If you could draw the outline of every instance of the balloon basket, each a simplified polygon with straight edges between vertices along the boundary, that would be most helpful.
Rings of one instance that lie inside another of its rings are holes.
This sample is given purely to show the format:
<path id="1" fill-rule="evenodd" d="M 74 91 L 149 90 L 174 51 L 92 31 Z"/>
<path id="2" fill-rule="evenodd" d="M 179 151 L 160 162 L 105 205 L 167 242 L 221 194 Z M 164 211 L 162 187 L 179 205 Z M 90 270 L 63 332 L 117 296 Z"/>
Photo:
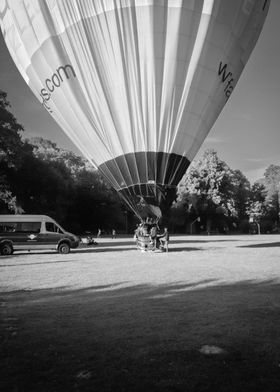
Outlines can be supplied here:
<path id="1" fill-rule="evenodd" d="M 168 252 L 168 242 L 165 246 L 159 243 L 159 241 L 156 242 L 156 243 L 152 241 L 151 240 L 149 236 L 138 236 L 138 237 L 136 240 L 137 249 L 143 251 L 141 252 L 155 251 L 164 252 Z"/>
<path id="2" fill-rule="evenodd" d="M 136 243 L 137 245 L 137 249 L 141 250 L 142 251 L 154 251 L 156 248 L 155 244 L 152 240 L 151 242 L 150 236 L 138 236 Z"/>

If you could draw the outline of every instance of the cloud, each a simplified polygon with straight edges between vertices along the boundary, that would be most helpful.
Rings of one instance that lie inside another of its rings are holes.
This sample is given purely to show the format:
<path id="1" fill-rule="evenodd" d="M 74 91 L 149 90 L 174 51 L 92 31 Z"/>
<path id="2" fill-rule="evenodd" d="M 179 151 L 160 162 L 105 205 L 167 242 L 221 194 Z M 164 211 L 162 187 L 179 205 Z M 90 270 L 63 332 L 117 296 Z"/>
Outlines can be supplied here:
<path id="1" fill-rule="evenodd" d="M 208 136 L 205 140 L 205 142 L 209 143 L 220 144 L 225 142 L 225 139 L 220 137 L 214 136 Z"/>
<path id="2" fill-rule="evenodd" d="M 266 166 L 267 168 L 270 164 L 279 165 L 280 165 L 279 156 L 279 154 L 275 155 L 271 155 L 264 157 L 258 157 L 244 158 L 244 161 L 257 164 L 259 163 L 261 165 L 257 165 L 259 166 L 264 164 L 268 165 Z"/>
<path id="3" fill-rule="evenodd" d="M 245 161 L 255 163 L 260 163 L 267 162 L 271 159 L 269 158 L 265 157 L 267 158 L 246 158 Z"/>
<path id="4" fill-rule="evenodd" d="M 254 182 L 259 179 L 263 177 L 266 170 L 271 164 L 275 165 L 280 166 L 279 158 L 278 154 L 277 156 L 271 156 L 264 158 L 246 158 L 245 161 L 252 163 L 255 167 L 254 169 L 248 170 L 243 170 L 243 172 L 248 179 L 252 182 Z"/>
<path id="5" fill-rule="evenodd" d="M 264 173 L 267 167 L 267 166 L 263 167 L 262 168 L 245 171 L 243 172 L 244 174 L 248 179 L 251 183 L 253 183 L 258 180 L 264 177 Z"/>

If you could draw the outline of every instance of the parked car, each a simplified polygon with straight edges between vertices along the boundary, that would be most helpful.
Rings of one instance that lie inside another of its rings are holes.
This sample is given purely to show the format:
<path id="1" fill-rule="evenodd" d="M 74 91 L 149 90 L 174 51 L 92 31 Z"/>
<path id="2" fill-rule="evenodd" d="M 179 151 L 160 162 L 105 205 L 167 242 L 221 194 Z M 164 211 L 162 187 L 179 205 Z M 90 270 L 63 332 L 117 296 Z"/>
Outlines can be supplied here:
<path id="1" fill-rule="evenodd" d="M 60 253 L 67 254 L 71 248 L 77 248 L 80 242 L 79 237 L 66 231 L 53 219 L 45 215 L 0 215 L 0 254 L 5 255 L 9 255 L 18 250 L 22 250 L 55 249 Z"/>

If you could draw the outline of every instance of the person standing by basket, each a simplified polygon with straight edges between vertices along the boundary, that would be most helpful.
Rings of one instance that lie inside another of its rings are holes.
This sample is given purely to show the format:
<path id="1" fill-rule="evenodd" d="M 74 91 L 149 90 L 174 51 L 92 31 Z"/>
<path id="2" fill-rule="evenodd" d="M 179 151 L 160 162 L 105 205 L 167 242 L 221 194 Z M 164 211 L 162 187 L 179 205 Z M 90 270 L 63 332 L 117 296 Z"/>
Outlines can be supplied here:
<path id="1" fill-rule="evenodd" d="M 166 228 L 165 226 L 163 234 L 159 236 L 158 236 L 160 243 L 161 247 L 166 249 L 166 252 L 168 252 L 168 246 L 170 237 L 169 234 L 167 226 Z"/>

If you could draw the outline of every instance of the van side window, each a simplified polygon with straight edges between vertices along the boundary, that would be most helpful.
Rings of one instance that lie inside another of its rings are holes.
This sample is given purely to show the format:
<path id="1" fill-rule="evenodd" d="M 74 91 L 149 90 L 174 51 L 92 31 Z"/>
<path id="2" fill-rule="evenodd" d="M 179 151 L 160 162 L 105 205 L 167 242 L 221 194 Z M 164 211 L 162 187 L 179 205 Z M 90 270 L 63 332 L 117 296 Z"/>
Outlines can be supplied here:
<path id="1" fill-rule="evenodd" d="M 16 230 L 17 223 L 10 222 L 4 223 L 6 222 L 1 222 L 0 225 L 0 233 L 8 233 L 15 232 Z"/>
<path id="2" fill-rule="evenodd" d="M 59 233 L 63 233 L 57 225 L 52 222 L 47 222 L 45 223 L 46 227 L 46 231 L 51 232 Z"/>
<path id="3" fill-rule="evenodd" d="M 41 222 L 18 222 L 16 228 L 16 232 L 25 233 L 25 232 L 30 233 L 39 233 L 41 228 Z"/>

